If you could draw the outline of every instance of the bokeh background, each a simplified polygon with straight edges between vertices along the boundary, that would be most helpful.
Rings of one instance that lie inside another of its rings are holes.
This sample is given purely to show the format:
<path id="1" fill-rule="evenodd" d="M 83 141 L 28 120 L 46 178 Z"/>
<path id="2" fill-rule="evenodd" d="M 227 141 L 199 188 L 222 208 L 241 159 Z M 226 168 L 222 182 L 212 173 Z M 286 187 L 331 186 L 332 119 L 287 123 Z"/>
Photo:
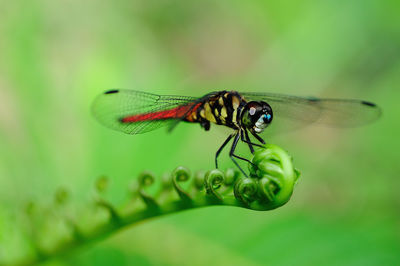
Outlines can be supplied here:
<path id="1" fill-rule="evenodd" d="M 400 263 L 400 167 L 399 162 L 400 140 L 400 89 L 400 3 L 394 0 L 336 1 L 190 1 L 168 0 L 94 1 L 6 0 L 0 2 L 0 261 L 7 262 L 26 254 L 29 244 L 19 218 L 27 202 L 51 202 L 53 193 L 60 187 L 67 189 L 72 204 L 78 207 L 90 201 L 93 184 L 99 176 L 106 175 L 111 182 L 106 197 L 117 205 L 125 198 L 129 182 L 143 170 L 150 169 L 157 175 L 183 164 L 193 170 L 213 168 L 214 152 L 226 137 L 226 131 L 214 128 L 209 132 L 202 131 L 198 125 L 182 124 L 171 134 L 162 129 L 142 135 L 131 136 L 110 130 L 98 124 L 90 114 L 90 105 L 95 96 L 109 88 L 127 88 L 162 94 L 175 94 L 198 96 L 219 89 L 285 93 L 308 96 L 358 98 L 378 103 L 383 108 L 383 116 L 376 123 L 356 129 L 328 129 L 315 126 L 270 137 L 268 141 L 284 147 L 292 156 L 302 175 L 291 201 L 280 209 L 267 212 L 258 212 L 230 207 L 213 207 L 189 211 L 159 218 L 126 229 L 108 238 L 49 264 L 68 265 L 341 265 L 395 265 Z M 224 152 L 222 156 L 222 168 L 233 166 Z"/>

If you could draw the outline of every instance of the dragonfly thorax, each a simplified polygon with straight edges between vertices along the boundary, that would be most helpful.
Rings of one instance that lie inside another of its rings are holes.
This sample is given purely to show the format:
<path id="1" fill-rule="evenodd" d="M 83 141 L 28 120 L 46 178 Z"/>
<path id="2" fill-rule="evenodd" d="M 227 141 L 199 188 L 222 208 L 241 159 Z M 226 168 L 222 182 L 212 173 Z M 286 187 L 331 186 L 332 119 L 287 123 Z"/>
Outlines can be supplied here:
<path id="1" fill-rule="evenodd" d="M 271 123 L 273 116 L 272 108 L 265 102 L 261 101 L 260 102 L 254 101 L 250 101 L 252 102 L 247 103 L 243 110 L 241 118 L 242 125 L 248 129 L 252 130 L 256 133 L 262 133 L 267 126 Z"/>

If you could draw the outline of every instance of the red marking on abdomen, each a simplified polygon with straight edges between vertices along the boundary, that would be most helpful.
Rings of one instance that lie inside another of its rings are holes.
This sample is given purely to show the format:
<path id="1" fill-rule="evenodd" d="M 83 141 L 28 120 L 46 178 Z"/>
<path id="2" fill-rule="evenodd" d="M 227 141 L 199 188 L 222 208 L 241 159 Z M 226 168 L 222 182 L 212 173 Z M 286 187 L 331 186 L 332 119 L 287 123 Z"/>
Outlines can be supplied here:
<path id="1" fill-rule="evenodd" d="M 196 110 L 201 104 L 202 103 L 198 103 L 194 108 L 193 105 L 194 104 L 179 106 L 175 108 L 168 110 L 159 111 L 151 113 L 133 115 L 121 119 L 121 122 L 126 123 L 128 123 L 146 121 L 163 120 L 168 119 L 181 118 L 185 116 L 185 113 L 187 118 L 191 113 L 196 111 Z M 192 108 L 193 107 L 192 111 L 187 114 L 186 113 Z"/>

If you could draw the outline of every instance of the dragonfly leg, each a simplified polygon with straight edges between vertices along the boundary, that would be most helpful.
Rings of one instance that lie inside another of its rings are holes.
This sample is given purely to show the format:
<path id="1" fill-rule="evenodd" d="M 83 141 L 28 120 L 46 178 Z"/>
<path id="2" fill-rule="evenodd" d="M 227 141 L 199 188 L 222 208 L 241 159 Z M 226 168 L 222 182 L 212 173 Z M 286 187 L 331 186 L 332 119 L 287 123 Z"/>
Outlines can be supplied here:
<path id="1" fill-rule="evenodd" d="M 218 167 L 218 157 L 221 152 L 224 148 L 229 142 L 235 134 L 230 134 L 227 139 L 226 139 L 222 145 L 218 150 L 216 153 L 215 159 L 215 163 L 217 169 Z"/>
<path id="2" fill-rule="evenodd" d="M 250 131 L 255 138 L 263 144 L 267 144 L 265 142 L 261 137 L 251 130 L 252 131 Z"/>
<path id="3" fill-rule="evenodd" d="M 249 147 L 252 154 L 254 153 L 254 149 L 253 146 L 262 147 L 262 145 L 251 142 L 250 138 L 249 137 L 248 133 L 246 129 L 245 128 L 242 132 L 241 139 L 243 142 L 247 143 Z M 244 136 L 243 134 L 244 131 Z"/>
<path id="4" fill-rule="evenodd" d="M 251 143 L 248 137 L 247 131 L 243 130 L 242 129 L 241 140 L 241 141 L 247 143 L 252 154 L 254 153 L 253 143 Z M 242 133 L 245 132 L 244 134 Z"/>
<path id="5" fill-rule="evenodd" d="M 208 131 L 210 128 L 210 122 L 208 121 L 202 121 L 200 124 L 201 127 L 205 129 L 205 131 Z"/>
<path id="6" fill-rule="evenodd" d="M 239 165 L 235 158 L 245 161 L 252 164 L 253 163 L 249 160 L 245 158 L 235 155 L 234 153 L 237 146 L 237 144 L 241 134 L 238 132 L 235 136 L 230 152 L 230 154 L 229 154 L 232 160 L 239 169 L 244 175 L 244 176 L 248 177 L 248 176 L 245 172 Z"/>

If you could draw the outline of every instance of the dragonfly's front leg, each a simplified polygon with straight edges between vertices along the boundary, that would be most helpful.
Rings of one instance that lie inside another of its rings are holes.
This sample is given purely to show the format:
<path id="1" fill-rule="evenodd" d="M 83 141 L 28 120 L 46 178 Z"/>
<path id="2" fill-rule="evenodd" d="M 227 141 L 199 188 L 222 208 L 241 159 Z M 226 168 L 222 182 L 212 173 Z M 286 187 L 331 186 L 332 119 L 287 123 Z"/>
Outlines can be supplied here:
<path id="1" fill-rule="evenodd" d="M 247 162 L 251 164 L 253 163 L 251 161 L 247 159 L 234 154 L 235 150 L 237 146 L 238 141 L 241 134 L 240 131 L 236 133 L 231 149 L 229 154 L 232 160 L 239 169 L 244 175 L 244 176 L 248 177 L 248 176 L 243 169 L 242 169 L 234 158 L 236 158 Z"/>
<path id="2" fill-rule="evenodd" d="M 249 137 L 248 133 L 246 129 L 244 129 L 242 130 L 241 139 L 242 141 L 248 144 L 249 147 L 252 154 L 254 153 L 254 149 L 253 146 L 262 147 L 262 145 L 251 142 L 250 138 Z M 244 135 L 243 133 L 244 130 Z"/>
<path id="3" fill-rule="evenodd" d="M 252 130 L 250 130 L 251 134 L 259 141 L 263 144 L 266 144 L 266 142 L 257 134 Z"/>

